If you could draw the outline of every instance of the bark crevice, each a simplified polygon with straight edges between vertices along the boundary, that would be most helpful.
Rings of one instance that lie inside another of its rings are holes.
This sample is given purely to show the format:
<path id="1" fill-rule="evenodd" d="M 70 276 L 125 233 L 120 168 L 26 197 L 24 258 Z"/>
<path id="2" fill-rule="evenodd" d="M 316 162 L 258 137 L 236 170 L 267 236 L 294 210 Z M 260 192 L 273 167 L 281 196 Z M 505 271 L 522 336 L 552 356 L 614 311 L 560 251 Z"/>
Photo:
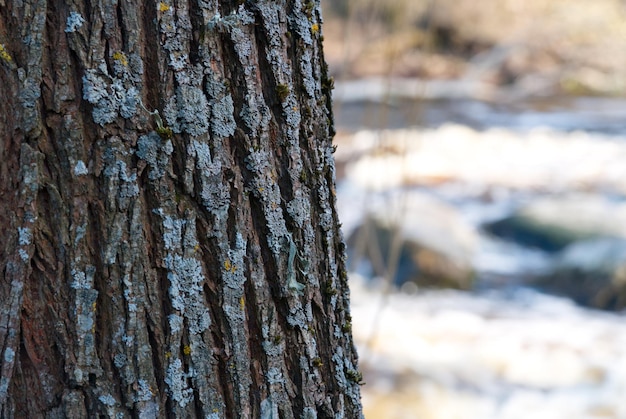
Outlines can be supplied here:
<path id="1" fill-rule="evenodd" d="M 0 42 L 12 58 L 0 62 L 0 90 L 13 112 L 0 112 L 1 154 L 0 199 L 3 199 L 0 262 L 0 415 L 4 417 L 307 417 L 361 417 L 358 385 L 345 376 L 357 366 L 350 330 L 344 252 L 335 209 L 330 93 L 321 51 L 319 3 L 298 0 L 257 2 L 165 0 L 138 7 L 128 0 L 64 3 L 57 0 L 22 0 L 33 12 L 28 16 L 10 2 L 0 14 Z M 3 30 L 13 26 L 27 44 Z"/>

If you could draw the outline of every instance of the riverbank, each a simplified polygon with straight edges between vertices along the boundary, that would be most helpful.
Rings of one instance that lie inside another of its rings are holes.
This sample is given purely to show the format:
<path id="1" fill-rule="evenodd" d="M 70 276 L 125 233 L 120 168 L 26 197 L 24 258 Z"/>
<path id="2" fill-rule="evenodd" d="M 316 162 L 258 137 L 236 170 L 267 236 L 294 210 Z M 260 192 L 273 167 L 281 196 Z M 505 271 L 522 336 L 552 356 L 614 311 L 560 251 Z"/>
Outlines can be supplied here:
<path id="1" fill-rule="evenodd" d="M 372 0 L 323 0 L 325 55 L 334 76 L 341 80 L 374 77 L 404 77 L 443 81 L 472 81 L 540 96 L 569 95 L 623 95 L 626 91 L 626 9 L 620 0 L 597 0 L 593 2 L 582 0 L 483 0 L 479 3 L 468 0 L 442 0 L 432 1 L 390 0 L 383 2 Z"/>

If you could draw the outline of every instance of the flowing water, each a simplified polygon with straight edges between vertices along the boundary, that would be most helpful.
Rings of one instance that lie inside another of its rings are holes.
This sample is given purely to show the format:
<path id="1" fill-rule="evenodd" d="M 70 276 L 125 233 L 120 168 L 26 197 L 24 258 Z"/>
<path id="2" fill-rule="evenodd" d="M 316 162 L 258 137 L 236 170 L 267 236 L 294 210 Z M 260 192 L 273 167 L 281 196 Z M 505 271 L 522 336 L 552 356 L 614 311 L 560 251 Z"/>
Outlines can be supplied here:
<path id="1" fill-rule="evenodd" d="M 518 98 L 514 96 L 498 95 L 497 100 L 483 100 L 461 94 L 455 90 L 446 91 L 430 98 L 401 95 L 388 96 L 382 86 L 377 89 L 367 89 L 369 84 L 353 86 L 340 84 L 335 94 L 335 113 L 337 126 L 340 130 L 383 129 L 396 129 L 417 126 L 424 128 L 434 128 L 446 123 L 454 123 L 481 130 L 496 127 L 515 130 L 528 130 L 540 127 L 548 127 L 560 131 L 584 131 L 604 134 L 621 135 L 626 134 L 626 98 L 588 97 L 568 97 Z M 350 94 L 354 89 L 358 89 L 358 95 Z"/>

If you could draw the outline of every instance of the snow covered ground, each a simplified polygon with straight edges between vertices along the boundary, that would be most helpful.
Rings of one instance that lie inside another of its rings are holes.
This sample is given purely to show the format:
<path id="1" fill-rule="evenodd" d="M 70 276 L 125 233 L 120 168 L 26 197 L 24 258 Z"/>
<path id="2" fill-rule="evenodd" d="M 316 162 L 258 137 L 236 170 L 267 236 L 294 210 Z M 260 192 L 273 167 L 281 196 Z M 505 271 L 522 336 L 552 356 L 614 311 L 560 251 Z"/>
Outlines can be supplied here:
<path id="1" fill-rule="evenodd" d="M 412 295 L 394 292 L 387 294 L 379 287 L 372 287 L 361 277 L 353 275 L 351 281 L 353 329 L 359 351 L 366 384 L 362 389 L 366 418 L 473 419 L 520 419 L 535 418 L 558 419 L 626 418 L 626 315 L 581 309 L 565 299 L 543 295 L 531 290 L 521 288 L 507 293 L 489 292 L 478 294 L 446 290 L 422 292 Z"/>
<path id="2" fill-rule="evenodd" d="M 581 190 L 594 190 L 626 194 L 626 140 L 620 136 L 583 132 L 565 132 L 544 128 L 521 132 L 499 128 L 482 131 L 458 124 L 447 124 L 435 129 L 405 129 L 378 131 L 363 130 L 340 140 L 336 158 L 346 161 L 346 177 L 371 190 L 382 190 L 403 185 L 436 185 L 461 183 L 466 192 L 478 191 L 483 192 L 503 190 L 560 193 Z"/>

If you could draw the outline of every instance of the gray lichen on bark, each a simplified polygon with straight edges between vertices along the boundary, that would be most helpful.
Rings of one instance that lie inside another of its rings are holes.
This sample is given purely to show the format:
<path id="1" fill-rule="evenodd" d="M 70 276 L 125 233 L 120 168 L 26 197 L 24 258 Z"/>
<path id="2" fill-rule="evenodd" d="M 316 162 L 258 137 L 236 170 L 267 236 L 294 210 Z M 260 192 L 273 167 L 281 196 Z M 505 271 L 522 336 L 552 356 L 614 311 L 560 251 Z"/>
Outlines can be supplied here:
<path id="1" fill-rule="evenodd" d="M 14 113 L 1 115 L 0 134 L 13 154 L 1 168 L 0 195 L 7 198 L 0 220 L 8 227 L 0 233 L 4 246 L 0 255 L 0 417 L 240 417 L 361 417 L 357 363 L 350 330 L 349 293 L 345 272 L 345 253 L 335 209 L 330 85 L 322 55 L 319 2 L 285 1 L 238 2 L 165 0 L 139 8 L 131 1 L 94 0 L 88 4 L 55 0 L 21 0 L 22 7 L 11 1 L 0 15 L 0 42 L 14 65 L 0 66 L 0 91 Z M 9 39 L 3 28 L 15 26 L 20 39 Z"/>

